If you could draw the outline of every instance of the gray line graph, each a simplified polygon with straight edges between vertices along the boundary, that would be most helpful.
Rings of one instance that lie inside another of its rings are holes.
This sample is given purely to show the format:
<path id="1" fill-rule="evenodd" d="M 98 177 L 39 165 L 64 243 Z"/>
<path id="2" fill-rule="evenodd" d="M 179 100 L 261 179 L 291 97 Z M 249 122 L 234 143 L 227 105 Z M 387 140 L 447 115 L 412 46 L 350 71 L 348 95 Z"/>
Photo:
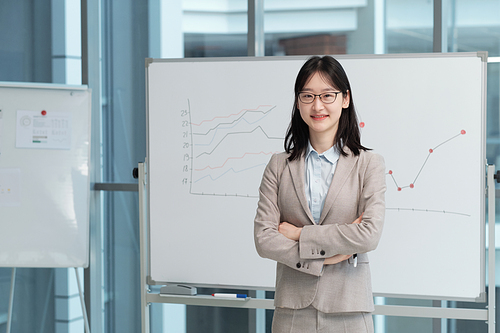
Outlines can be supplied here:
<path id="1" fill-rule="evenodd" d="M 190 175 L 190 194 L 195 195 L 220 196 L 228 196 L 254 198 L 258 197 L 258 189 L 263 171 L 272 154 L 283 150 L 284 134 L 277 130 L 273 117 L 277 110 L 277 105 L 259 105 L 254 108 L 240 109 L 233 113 L 200 119 L 203 112 L 193 111 L 189 99 L 187 111 L 189 115 L 190 141 L 191 153 L 189 157 L 191 162 Z"/>

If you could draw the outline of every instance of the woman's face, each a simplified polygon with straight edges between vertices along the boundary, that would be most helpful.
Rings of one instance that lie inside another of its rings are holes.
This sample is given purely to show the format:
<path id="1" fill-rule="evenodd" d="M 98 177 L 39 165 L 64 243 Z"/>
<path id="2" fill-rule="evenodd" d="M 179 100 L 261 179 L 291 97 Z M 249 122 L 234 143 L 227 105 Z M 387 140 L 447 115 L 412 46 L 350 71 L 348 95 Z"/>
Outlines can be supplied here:
<path id="1" fill-rule="evenodd" d="M 329 104 L 322 102 L 319 96 L 315 96 L 313 102 L 309 104 L 302 102 L 299 97 L 298 106 L 301 117 L 308 126 L 311 139 L 315 138 L 325 140 L 334 140 L 338 128 L 338 124 L 343 108 L 349 107 L 350 97 L 349 92 L 344 96 L 340 92 L 337 96 L 334 102 Z M 328 95 L 336 95 L 334 94 L 327 94 L 339 92 L 333 85 L 324 79 L 320 73 L 316 72 L 309 79 L 300 93 L 308 93 L 316 95 L 320 95 L 325 100 Z"/>

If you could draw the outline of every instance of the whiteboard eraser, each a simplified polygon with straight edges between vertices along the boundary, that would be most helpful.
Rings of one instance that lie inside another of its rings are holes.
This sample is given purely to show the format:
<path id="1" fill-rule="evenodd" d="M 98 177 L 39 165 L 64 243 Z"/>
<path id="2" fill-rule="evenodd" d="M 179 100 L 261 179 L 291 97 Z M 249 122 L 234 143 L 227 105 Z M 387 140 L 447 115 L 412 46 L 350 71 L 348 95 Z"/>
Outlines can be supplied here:
<path id="1" fill-rule="evenodd" d="M 195 287 L 184 285 L 176 284 L 174 285 L 168 285 L 161 287 L 160 291 L 160 295 L 164 294 L 175 295 L 190 295 L 192 296 L 197 295 L 197 288 Z"/>

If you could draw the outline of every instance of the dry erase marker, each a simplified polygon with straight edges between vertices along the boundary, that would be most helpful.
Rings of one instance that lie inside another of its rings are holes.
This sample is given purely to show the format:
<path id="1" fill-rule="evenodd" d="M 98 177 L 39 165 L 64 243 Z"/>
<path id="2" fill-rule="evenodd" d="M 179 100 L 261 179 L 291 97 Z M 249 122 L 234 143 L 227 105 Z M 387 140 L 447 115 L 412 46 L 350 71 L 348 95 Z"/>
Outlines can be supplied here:
<path id="1" fill-rule="evenodd" d="M 234 298 L 247 298 L 247 295 L 245 294 L 234 294 L 218 293 L 216 293 L 214 294 L 211 295 L 215 297 Z"/>

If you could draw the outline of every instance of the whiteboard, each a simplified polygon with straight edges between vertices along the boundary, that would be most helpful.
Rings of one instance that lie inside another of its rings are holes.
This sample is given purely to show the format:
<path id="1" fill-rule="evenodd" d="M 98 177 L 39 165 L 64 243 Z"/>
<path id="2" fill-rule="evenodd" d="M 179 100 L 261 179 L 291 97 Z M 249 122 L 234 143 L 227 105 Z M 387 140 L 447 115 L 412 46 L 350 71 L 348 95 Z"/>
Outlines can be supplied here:
<path id="1" fill-rule="evenodd" d="M 275 282 L 275 262 L 258 257 L 253 242 L 253 225 L 258 199 L 258 188 L 264 168 L 272 153 L 283 151 L 283 140 L 290 118 L 295 78 L 306 57 L 265 57 L 251 58 L 152 60 L 147 65 L 148 140 L 149 278 L 151 284 L 186 283 L 193 285 L 272 290 Z M 370 254 L 374 294 L 396 297 L 473 300 L 484 295 L 484 264 L 485 108 L 486 56 L 481 53 L 457 54 L 429 54 L 337 57 L 344 67 L 351 82 L 353 99 L 359 115 L 363 144 L 384 156 L 387 170 L 386 217 L 382 238 L 376 251 Z"/>
<path id="2" fill-rule="evenodd" d="M 88 173 L 89 169 L 90 109 L 91 97 L 90 90 L 83 86 L 66 86 L 43 84 L 24 84 L 0 83 L 0 267 L 87 267 L 89 262 L 89 196 L 90 190 Z"/>

